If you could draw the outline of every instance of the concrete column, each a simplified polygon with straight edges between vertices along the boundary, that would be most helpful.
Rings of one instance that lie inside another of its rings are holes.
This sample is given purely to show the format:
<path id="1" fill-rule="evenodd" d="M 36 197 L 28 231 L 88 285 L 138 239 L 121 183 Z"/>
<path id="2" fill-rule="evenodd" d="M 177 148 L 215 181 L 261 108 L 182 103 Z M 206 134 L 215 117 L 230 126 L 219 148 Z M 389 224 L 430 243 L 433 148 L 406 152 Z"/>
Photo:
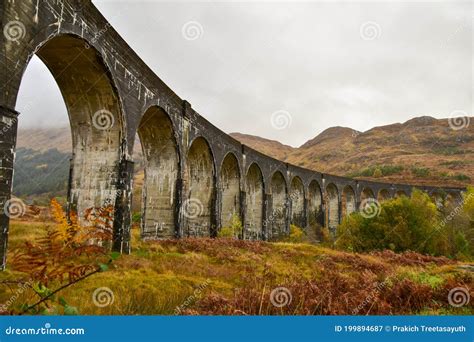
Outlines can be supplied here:
<path id="1" fill-rule="evenodd" d="M 316 220 L 320 224 L 322 228 L 323 227 L 325 226 L 325 208 L 324 204 L 323 199 L 321 199 L 321 203 L 319 207 L 318 216 Z"/>
<path id="2" fill-rule="evenodd" d="M 290 231 L 291 220 L 292 214 L 292 206 L 291 199 L 287 193 L 286 206 L 286 211 L 285 209 L 286 215 L 286 220 L 285 231 L 284 233 L 288 235 Z"/>
<path id="3" fill-rule="evenodd" d="M 343 208 L 342 201 L 342 197 L 341 195 L 338 199 L 338 224 L 340 224 L 342 220 L 342 206 Z"/>
<path id="4" fill-rule="evenodd" d="M 218 215 L 218 195 L 219 191 L 217 191 L 218 187 L 216 180 L 216 178 L 214 178 L 212 193 L 211 198 L 211 206 L 210 227 L 210 237 L 217 237 L 217 233 Z"/>
<path id="5" fill-rule="evenodd" d="M 124 158 L 120 161 L 119 168 L 119 175 L 117 183 L 117 194 L 115 200 L 115 207 L 113 229 L 113 243 L 112 247 L 113 251 L 117 251 L 126 254 L 130 253 L 130 239 L 131 217 L 132 186 L 134 162 Z"/>
<path id="6" fill-rule="evenodd" d="M 176 203 L 175 207 L 175 211 L 174 215 L 175 219 L 175 237 L 180 239 L 183 235 L 183 230 L 184 220 L 182 216 L 181 214 L 180 216 L 183 199 L 183 180 L 180 175 L 179 175 L 176 181 L 175 202 Z"/>
<path id="7" fill-rule="evenodd" d="M 246 219 L 245 215 L 246 211 L 246 192 L 244 191 L 240 191 L 240 209 L 241 213 L 240 214 L 241 218 L 242 226 L 243 227 L 241 236 L 239 236 L 240 240 L 244 238 L 245 226 Z"/>
<path id="8" fill-rule="evenodd" d="M 16 146 L 18 115 L 20 114 L 13 109 L 2 106 L 0 106 L 0 206 L 0 257 L 1 261 L 0 270 L 4 270 L 6 266 L 6 261 L 8 241 L 9 223 L 9 217 L 5 208 L 11 197 L 13 179 L 14 153 Z"/>
<path id="9" fill-rule="evenodd" d="M 216 214 L 215 216 L 216 236 L 222 225 L 222 197 L 223 193 L 220 176 L 216 176 L 216 186 L 215 186 L 217 190 L 215 194 L 216 195 L 215 206 L 215 210 Z"/>
<path id="10" fill-rule="evenodd" d="M 308 226 L 309 218 L 308 212 L 309 204 L 309 200 L 306 198 L 304 198 L 304 205 L 302 222 L 303 224 L 302 228 L 304 229 L 305 228 Z"/>
<path id="11" fill-rule="evenodd" d="M 66 199 L 67 197 L 66 211 L 66 215 L 69 220 L 70 216 L 71 212 L 76 211 L 72 202 L 72 188 L 73 170 L 74 168 L 73 163 L 74 159 L 72 156 L 69 161 L 69 173 L 67 187 L 67 194 Z"/>
<path id="12" fill-rule="evenodd" d="M 269 227 L 269 220 L 271 219 L 272 213 L 272 198 L 271 194 L 268 194 L 264 193 L 263 209 L 263 213 L 262 218 L 263 219 L 262 226 L 262 234 L 261 239 L 265 241 L 268 240 L 269 234 L 270 229 L 271 231 L 271 223 Z"/>

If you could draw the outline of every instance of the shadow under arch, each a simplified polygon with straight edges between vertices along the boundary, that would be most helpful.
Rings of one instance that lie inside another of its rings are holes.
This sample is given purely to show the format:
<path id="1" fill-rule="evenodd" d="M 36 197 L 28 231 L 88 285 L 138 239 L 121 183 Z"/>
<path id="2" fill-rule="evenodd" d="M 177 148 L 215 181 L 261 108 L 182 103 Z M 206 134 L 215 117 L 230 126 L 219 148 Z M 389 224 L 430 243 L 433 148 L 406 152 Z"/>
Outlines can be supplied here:
<path id="1" fill-rule="evenodd" d="M 68 34 L 63 34 L 54 37 L 45 42 L 36 53 L 51 72 L 58 85 L 67 108 L 71 128 L 72 140 L 72 156 L 68 195 L 69 209 L 76 210 L 81 217 L 87 208 L 116 204 L 119 164 L 122 152 L 122 141 L 124 134 L 124 121 L 119 96 L 109 71 L 99 52 L 92 47 L 83 39 L 77 36 Z"/>
<path id="2" fill-rule="evenodd" d="M 287 186 L 286 181 L 283 175 L 280 171 L 275 171 L 273 175 L 272 175 L 270 187 L 272 202 L 272 212 L 267 223 L 267 234 L 269 239 L 275 239 L 287 233 L 288 227 L 288 190 Z M 271 227 L 269 229 L 269 223 L 271 223 Z"/>
<path id="3" fill-rule="evenodd" d="M 334 183 L 330 183 L 326 186 L 325 197 L 326 209 L 326 213 L 325 217 L 326 219 L 325 226 L 330 229 L 332 233 L 334 233 L 339 223 L 339 215 L 340 217 L 339 208 L 339 193 L 337 187 Z"/>
<path id="4" fill-rule="evenodd" d="M 374 192 L 371 188 L 367 187 L 365 187 L 361 192 L 360 197 L 361 207 L 363 204 L 363 202 L 365 202 L 368 200 L 375 200 L 376 198 Z"/>
<path id="5" fill-rule="evenodd" d="M 244 225 L 244 233 L 243 235 L 244 239 L 255 240 L 263 238 L 263 223 L 264 187 L 263 175 L 260 168 L 256 163 L 252 163 L 248 169 L 246 175 L 245 183 L 246 185 Z"/>
<path id="6" fill-rule="evenodd" d="M 344 217 L 349 215 L 357 210 L 356 205 L 356 197 L 354 189 L 350 185 L 346 185 L 343 189 L 342 193 L 341 204 L 341 216 Z"/>
<path id="7" fill-rule="evenodd" d="M 194 139 L 190 145 L 187 155 L 186 165 L 183 182 L 184 200 L 181 208 L 184 222 L 183 235 L 186 237 L 210 237 L 216 235 L 215 226 L 215 200 L 216 196 L 215 181 L 215 161 L 209 142 L 201 136 Z"/>
<path id="8" fill-rule="evenodd" d="M 317 180 L 312 180 L 309 185 L 308 190 L 308 224 L 311 226 L 318 224 L 323 225 L 322 201 L 322 193 L 320 185 Z"/>
<path id="9" fill-rule="evenodd" d="M 178 182 L 180 171 L 180 156 L 172 121 L 163 108 L 156 106 L 151 106 L 145 112 L 142 117 L 137 131 L 141 144 L 144 162 L 144 176 L 142 192 L 142 203 L 141 238 L 169 238 L 177 236 L 178 209 Z"/>
<path id="10" fill-rule="evenodd" d="M 388 189 L 380 189 L 379 193 L 378 191 L 377 199 L 380 203 L 381 202 L 389 200 L 391 197 L 390 193 Z"/>
<path id="11" fill-rule="evenodd" d="M 220 184 L 219 186 L 221 195 L 220 208 L 220 228 L 225 227 L 230 227 L 232 224 L 232 219 L 236 214 L 241 220 L 241 214 L 240 183 L 241 179 L 239 163 L 237 158 L 234 153 L 228 151 L 222 162 L 220 169 Z"/>
<path id="12" fill-rule="evenodd" d="M 305 214 L 304 210 L 305 202 L 305 198 L 304 187 L 303 182 L 300 177 L 296 176 L 291 180 L 290 191 L 291 218 L 291 223 L 299 227 L 304 228 L 305 226 Z"/>

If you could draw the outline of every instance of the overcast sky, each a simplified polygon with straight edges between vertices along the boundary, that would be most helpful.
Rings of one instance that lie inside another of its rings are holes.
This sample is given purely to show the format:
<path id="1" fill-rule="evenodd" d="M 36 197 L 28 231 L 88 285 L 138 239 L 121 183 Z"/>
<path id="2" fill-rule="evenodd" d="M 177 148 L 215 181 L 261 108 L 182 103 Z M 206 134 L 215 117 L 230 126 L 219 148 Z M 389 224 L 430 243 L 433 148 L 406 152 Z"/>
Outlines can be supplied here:
<path id="1" fill-rule="evenodd" d="M 203 116 L 226 132 L 241 132 L 278 140 L 289 145 L 298 146 L 327 128 L 334 126 L 345 126 L 363 131 L 376 126 L 405 121 L 416 116 L 449 117 L 451 112 L 460 111 L 473 116 L 473 10 L 470 1 L 456 3 L 428 2 L 299 2 L 236 2 L 170 3 L 154 1 L 96 1 L 95 4 L 118 32 L 159 77 Z M 67 114 L 56 84 L 44 65 L 36 58 L 30 63 L 21 86 L 17 108 L 21 113 L 20 128 L 68 124 Z M 35 98 L 35 104 L 25 109 L 25 98 Z"/>

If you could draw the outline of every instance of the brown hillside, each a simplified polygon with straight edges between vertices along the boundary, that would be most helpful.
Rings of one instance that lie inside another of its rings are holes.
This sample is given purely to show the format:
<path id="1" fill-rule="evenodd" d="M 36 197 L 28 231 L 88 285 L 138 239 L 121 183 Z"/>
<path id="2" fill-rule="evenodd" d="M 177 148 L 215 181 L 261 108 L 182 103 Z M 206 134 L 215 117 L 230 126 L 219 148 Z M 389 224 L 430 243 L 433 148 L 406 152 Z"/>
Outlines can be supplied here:
<path id="1" fill-rule="evenodd" d="M 270 149 L 277 144 L 269 144 L 267 139 L 261 139 L 261 144 L 258 138 L 247 139 L 245 135 L 234 135 L 234 137 L 253 148 L 272 156 L 297 165 L 324 172 L 345 176 L 380 180 L 390 182 L 407 182 L 413 184 L 433 184 L 459 186 L 473 183 L 474 177 L 474 125 L 457 130 L 451 128 L 447 119 L 436 119 L 425 116 L 412 119 L 402 124 L 398 123 L 373 128 L 365 132 L 359 132 L 345 127 L 333 127 L 326 130 L 300 147 L 295 149 L 285 158 L 281 158 L 281 153 L 278 148 Z M 381 171 L 376 172 L 377 166 Z"/>
<path id="2" fill-rule="evenodd" d="M 290 146 L 281 143 L 277 141 L 263 138 L 256 136 L 239 133 L 230 133 L 229 135 L 238 140 L 242 143 L 250 147 L 255 148 L 257 145 L 259 151 L 280 160 L 286 160 L 296 149 Z"/>

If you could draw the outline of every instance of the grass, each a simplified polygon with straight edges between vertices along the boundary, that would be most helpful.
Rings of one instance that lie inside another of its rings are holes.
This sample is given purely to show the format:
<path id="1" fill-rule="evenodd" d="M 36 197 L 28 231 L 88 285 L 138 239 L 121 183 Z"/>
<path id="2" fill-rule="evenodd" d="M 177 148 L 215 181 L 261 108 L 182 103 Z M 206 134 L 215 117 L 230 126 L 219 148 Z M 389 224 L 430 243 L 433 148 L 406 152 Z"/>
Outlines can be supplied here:
<path id="1" fill-rule="evenodd" d="M 375 177 L 388 176 L 401 173 L 404 169 L 404 167 L 400 165 L 374 165 L 351 173 L 346 176 L 351 177 L 370 177 L 374 176 Z"/>
<path id="2" fill-rule="evenodd" d="M 455 287 L 474 289 L 474 273 L 458 268 L 459 263 L 445 258 L 437 258 L 411 253 L 397 254 L 388 251 L 369 254 L 350 254 L 312 244 L 281 242 L 276 243 L 243 241 L 232 239 L 190 239 L 155 241 L 140 241 L 138 229 L 134 228 L 132 235 L 132 253 L 119 258 L 109 271 L 97 274 L 64 290 L 61 295 L 72 305 L 78 307 L 80 314 L 89 315 L 173 315 L 178 306 L 184 314 L 353 314 L 356 307 L 359 314 L 474 314 L 472 303 L 459 308 L 450 306 L 447 299 L 449 290 Z M 44 224 L 37 222 L 12 222 L 10 233 L 10 249 L 22 247 L 24 241 L 34 239 L 44 228 Z M 282 286 L 287 288 L 293 300 L 284 307 L 275 307 L 270 300 L 272 290 Z M 92 299 L 93 291 L 103 287 L 109 288 L 113 293 L 113 303 L 103 307 L 96 306 Z M 12 297 L 16 287 L 0 285 L 0 303 L 4 303 Z M 0 274 L 0 280 L 21 278 L 25 276 L 10 268 Z M 27 291 L 14 301 L 13 307 L 25 302 L 31 303 L 35 299 L 33 293 Z M 369 305 L 361 305 L 371 293 L 380 288 L 380 283 L 384 285 Z"/>

